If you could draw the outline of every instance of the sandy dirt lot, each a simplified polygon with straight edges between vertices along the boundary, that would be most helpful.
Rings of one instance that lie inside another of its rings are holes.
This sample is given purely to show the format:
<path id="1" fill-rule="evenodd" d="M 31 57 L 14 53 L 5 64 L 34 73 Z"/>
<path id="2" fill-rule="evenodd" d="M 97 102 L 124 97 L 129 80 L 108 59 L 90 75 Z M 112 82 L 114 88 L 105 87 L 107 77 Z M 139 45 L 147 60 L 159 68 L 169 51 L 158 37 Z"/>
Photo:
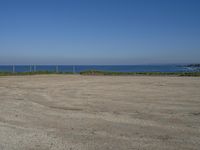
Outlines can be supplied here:
<path id="1" fill-rule="evenodd" d="M 158 77 L 130 76 L 125 77 L 119 76 L 91 76 L 69 75 L 40 75 L 34 76 L 0 77 L 0 150 L 200 150 L 200 77 Z"/>

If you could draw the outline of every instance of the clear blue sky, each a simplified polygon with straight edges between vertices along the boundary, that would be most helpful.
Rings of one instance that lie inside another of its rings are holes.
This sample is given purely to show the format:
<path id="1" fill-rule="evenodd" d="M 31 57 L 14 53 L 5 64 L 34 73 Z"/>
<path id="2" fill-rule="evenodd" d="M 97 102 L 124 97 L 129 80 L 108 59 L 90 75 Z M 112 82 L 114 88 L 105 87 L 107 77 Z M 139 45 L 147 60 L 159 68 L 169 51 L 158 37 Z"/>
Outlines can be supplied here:
<path id="1" fill-rule="evenodd" d="M 41 64 L 165 64 L 188 63 L 200 63 L 200 0 L 0 0 L 0 64 L 28 64 L 32 63 Z"/>

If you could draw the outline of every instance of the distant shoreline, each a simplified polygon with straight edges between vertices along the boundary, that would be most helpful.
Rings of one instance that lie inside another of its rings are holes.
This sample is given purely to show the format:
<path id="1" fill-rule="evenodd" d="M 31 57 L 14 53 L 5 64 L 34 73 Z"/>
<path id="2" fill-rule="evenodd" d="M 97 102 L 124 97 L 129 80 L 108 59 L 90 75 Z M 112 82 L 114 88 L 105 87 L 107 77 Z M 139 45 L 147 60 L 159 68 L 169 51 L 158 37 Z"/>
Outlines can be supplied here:
<path id="1" fill-rule="evenodd" d="M 200 67 L 200 64 L 188 64 L 190 65 L 186 65 L 186 67 Z"/>

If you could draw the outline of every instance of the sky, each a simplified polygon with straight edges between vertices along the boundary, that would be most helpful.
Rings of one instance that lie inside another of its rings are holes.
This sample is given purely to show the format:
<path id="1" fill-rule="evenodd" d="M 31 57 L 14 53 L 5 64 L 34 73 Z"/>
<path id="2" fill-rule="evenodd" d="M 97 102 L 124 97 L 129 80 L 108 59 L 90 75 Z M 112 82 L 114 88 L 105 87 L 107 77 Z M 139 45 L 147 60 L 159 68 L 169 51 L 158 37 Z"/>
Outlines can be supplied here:
<path id="1" fill-rule="evenodd" d="M 114 65 L 173 64 L 200 63 L 200 0 L 0 0 L 0 64 L 64 64 L 69 65 L 73 64 L 78 65 Z"/>

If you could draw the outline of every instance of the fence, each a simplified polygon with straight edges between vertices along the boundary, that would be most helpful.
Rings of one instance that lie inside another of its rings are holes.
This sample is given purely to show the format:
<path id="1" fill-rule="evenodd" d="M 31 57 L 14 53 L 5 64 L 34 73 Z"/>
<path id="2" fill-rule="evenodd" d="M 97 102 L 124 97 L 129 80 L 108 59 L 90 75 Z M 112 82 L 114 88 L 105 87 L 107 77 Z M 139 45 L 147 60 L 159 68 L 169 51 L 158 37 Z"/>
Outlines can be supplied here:
<path id="1" fill-rule="evenodd" d="M 61 71 L 61 73 L 70 72 L 75 74 L 76 72 L 76 66 L 72 65 L 68 66 L 64 65 L 1 65 L 0 68 L 0 72 L 10 72 L 14 73 L 21 72 L 39 72 L 44 71 L 60 73 Z"/>

